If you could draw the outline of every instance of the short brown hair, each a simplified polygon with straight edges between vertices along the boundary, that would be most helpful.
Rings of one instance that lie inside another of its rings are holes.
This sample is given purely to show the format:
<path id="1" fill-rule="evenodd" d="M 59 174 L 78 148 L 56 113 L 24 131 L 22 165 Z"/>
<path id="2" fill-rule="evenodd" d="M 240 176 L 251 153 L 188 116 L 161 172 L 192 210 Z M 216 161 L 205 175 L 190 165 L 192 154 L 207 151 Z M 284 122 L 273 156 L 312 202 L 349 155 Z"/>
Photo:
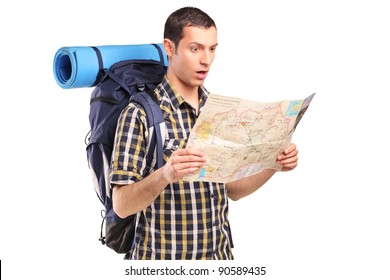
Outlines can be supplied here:
<path id="1" fill-rule="evenodd" d="M 177 10 L 170 15 L 167 19 L 165 24 L 164 33 L 164 38 L 170 39 L 175 45 L 177 47 L 180 41 L 183 37 L 183 31 L 184 27 L 190 26 L 194 26 L 201 27 L 207 29 L 211 27 L 216 27 L 214 20 L 207 14 L 201 10 L 197 8 L 193 7 L 184 7 Z"/>

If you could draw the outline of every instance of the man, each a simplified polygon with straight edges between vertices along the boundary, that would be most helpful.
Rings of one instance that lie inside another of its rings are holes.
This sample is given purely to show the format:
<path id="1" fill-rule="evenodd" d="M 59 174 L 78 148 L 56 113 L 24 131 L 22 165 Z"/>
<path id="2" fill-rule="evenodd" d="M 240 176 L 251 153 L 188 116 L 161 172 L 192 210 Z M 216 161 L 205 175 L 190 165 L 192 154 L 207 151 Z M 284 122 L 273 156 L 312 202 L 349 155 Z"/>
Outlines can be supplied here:
<path id="1" fill-rule="evenodd" d="M 265 170 L 252 176 L 228 184 L 197 181 L 193 182 L 182 181 L 183 176 L 197 171 L 206 164 L 206 156 L 199 150 L 186 146 L 187 139 L 201 109 L 207 99 L 208 93 L 203 85 L 214 58 L 217 45 L 217 30 L 214 21 L 205 13 L 197 8 L 185 7 L 176 11 L 169 16 L 165 25 L 163 45 L 169 61 L 168 71 L 162 82 L 155 91 L 156 96 L 160 103 L 166 123 L 166 134 L 164 146 L 164 166 L 157 170 L 145 163 L 148 152 L 148 133 L 144 111 L 132 103 L 123 111 L 119 119 L 113 154 L 111 180 L 113 191 L 113 206 L 116 213 L 122 218 L 137 213 L 137 221 L 135 239 L 129 254 L 129 259 L 233 259 L 231 248 L 233 247 L 228 218 L 228 198 L 236 200 L 248 195 L 260 188 L 277 171 Z M 292 143 L 276 160 L 283 166 L 282 171 L 293 170 L 297 165 L 297 148 Z"/>

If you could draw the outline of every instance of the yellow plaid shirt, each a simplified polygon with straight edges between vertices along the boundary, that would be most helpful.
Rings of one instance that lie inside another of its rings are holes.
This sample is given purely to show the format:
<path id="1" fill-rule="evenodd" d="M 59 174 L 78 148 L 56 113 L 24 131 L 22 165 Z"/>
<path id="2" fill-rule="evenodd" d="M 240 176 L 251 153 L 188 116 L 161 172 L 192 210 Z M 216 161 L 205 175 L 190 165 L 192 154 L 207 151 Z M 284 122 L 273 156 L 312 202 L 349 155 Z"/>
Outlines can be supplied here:
<path id="1" fill-rule="evenodd" d="M 233 259 L 231 248 L 233 247 L 228 219 L 228 199 L 224 183 L 217 183 L 197 181 L 193 182 L 180 181 L 168 185 L 155 201 L 145 209 L 137 214 L 137 221 L 135 238 L 130 253 L 130 259 Z M 130 104 L 122 113 L 119 119 L 112 159 L 111 184 L 130 184 L 144 178 L 154 167 L 147 166 L 146 157 L 149 148 L 147 139 L 149 134 L 144 111 L 136 105 Z M 155 91 L 162 110 L 166 125 L 166 133 L 164 147 L 164 161 L 166 162 L 174 150 L 185 147 L 191 130 L 197 118 L 196 112 L 176 91 L 166 77 Z M 199 88 L 200 109 L 204 104 L 209 94 L 203 86 Z"/>

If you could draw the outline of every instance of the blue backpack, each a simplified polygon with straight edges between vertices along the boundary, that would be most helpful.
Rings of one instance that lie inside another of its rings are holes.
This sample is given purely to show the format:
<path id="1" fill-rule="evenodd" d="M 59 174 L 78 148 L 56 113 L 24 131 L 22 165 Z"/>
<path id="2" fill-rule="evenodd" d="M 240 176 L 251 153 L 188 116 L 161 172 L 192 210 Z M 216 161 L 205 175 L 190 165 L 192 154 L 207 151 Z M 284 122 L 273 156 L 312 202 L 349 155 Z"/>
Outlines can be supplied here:
<path id="1" fill-rule="evenodd" d="M 100 232 L 100 242 L 118 253 L 128 253 L 133 243 L 135 228 L 135 214 L 122 219 L 113 211 L 109 175 L 112 152 L 118 117 L 123 109 L 131 102 L 135 102 L 141 105 L 145 111 L 149 128 L 154 127 L 150 142 L 151 148 L 147 158 L 149 165 L 153 161 L 154 151 L 157 157 L 156 161 L 157 169 L 163 165 L 163 141 L 159 124 L 164 123 L 161 110 L 154 98 L 153 90 L 162 80 L 167 68 L 164 64 L 162 53 L 160 51 L 160 61 L 150 60 L 125 60 L 115 63 L 108 69 L 101 69 L 99 81 L 91 94 L 89 120 L 91 129 L 86 149 L 89 168 L 92 174 L 95 189 L 96 193 L 104 207 L 102 214 L 103 219 Z"/>

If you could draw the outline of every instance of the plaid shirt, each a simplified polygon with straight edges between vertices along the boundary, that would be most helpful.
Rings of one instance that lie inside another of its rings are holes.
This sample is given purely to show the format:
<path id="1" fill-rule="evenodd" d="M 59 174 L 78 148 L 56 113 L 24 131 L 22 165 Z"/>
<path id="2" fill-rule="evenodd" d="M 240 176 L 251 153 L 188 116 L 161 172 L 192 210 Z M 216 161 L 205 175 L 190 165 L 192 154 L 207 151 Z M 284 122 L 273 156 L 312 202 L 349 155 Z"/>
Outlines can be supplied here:
<path id="1" fill-rule="evenodd" d="M 151 205 L 137 214 L 137 221 L 135 239 L 130 254 L 130 259 L 233 259 L 231 248 L 233 247 L 228 219 L 228 199 L 225 184 L 198 181 L 192 182 L 181 181 L 169 184 Z M 130 104 L 122 113 L 119 119 L 113 155 L 113 169 L 111 173 L 111 184 L 129 184 L 141 180 L 149 171 L 145 156 L 148 150 L 148 133 L 144 111 L 136 105 Z M 188 104 L 183 99 L 165 77 L 155 91 L 160 103 L 166 125 L 166 134 L 164 146 L 164 163 L 168 160 L 174 150 L 185 147 L 191 129 L 197 118 L 196 111 Z M 203 106 L 208 96 L 208 92 L 201 86 L 199 90 L 200 108 Z"/>

